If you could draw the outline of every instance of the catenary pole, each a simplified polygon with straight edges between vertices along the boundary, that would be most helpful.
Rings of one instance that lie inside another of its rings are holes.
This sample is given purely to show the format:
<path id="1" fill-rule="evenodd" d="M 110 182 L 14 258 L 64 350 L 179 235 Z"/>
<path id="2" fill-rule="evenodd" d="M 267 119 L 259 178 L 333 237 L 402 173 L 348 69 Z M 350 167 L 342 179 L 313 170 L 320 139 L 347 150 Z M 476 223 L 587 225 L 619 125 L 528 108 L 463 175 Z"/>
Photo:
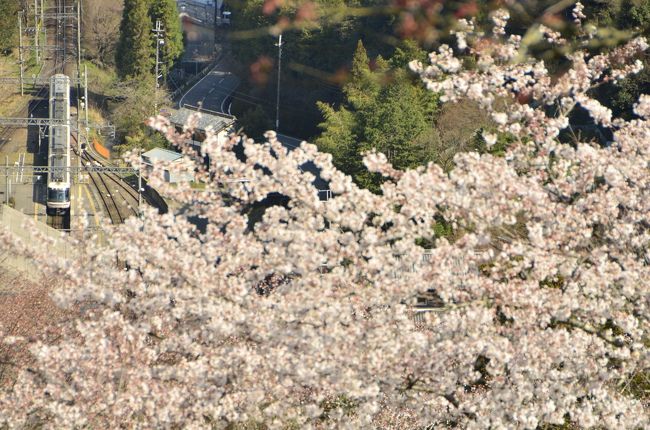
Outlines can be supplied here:
<path id="1" fill-rule="evenodd" d="M 81 0 L 78 0 L 77 3 L 77 57 L 78 75 L 80 78 L 81 68 Z"/>
<path id="2" fill-rule="evenodd" d="M 88 110 L 89 112 L 88 88 L 88 80 L 87 65 L 84 64 L 84 97 L 85 119 L 85 127 L 88 128 L 89 120 L 89 115 Z"/>
<path id="3" fill-rule="evenodd" d="M 77 48 L 77 121 L 77 162 L 79 169 L 81 166 L 82 149 L 81 144 L 82 140 L 81 115 L 81 106 L 87 111 L 87 99 L 84 97 L 82 102 L 81 89 L 81 0 L 77 0 L 76 15 L 77 20 L 76 25 L 77 32 L 76 36 Z M 82 137 L 85 139 L 86 147 L 89 145 L 88 138 L 88 132 Z M 86 128 L 87 126 L 87 114 L 86 116 Z M 80 174 L 77 179 L 80 180 Z"/>
<path id="4" fill-rule="evenodd" d="M 18 16 L 19 36 L 19 58 L 20 80 L 20 86 L 21 96 L 24 96 L 24 81 L 23 60 L 23 56 L 22 33 L 22 20 L 23 12 L 20 12 Z"/>
<path id="5" fill-rule="evenodd" d="M 39 13 L 38 10 L 38 0 L 34 0 L 34 36 L 35 54 L 36 64 L 40 63 L 39 62 L 39 34 L 38 27 L 39 29 L 38 22 Z"/>
<path id="6" fill-rule="evenodd" d="M 81 0 L 77 0 L 77 5 L 77 57 L 77 114 L 78 122 L 79 124 L 81 102 L 80 104 L 81 96 L 81 12 Z M 83 98 L 83 104 L 86 105 L 87 104 L 87 100 Z"/>

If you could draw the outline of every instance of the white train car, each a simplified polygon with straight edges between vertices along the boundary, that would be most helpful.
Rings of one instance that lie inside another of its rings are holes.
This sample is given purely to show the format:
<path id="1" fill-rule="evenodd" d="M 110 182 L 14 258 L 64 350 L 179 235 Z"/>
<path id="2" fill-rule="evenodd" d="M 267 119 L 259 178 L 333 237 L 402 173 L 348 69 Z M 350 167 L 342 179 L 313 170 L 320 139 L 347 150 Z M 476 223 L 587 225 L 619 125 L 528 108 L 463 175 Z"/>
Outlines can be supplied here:
<path id="1" fill-rule="evenodd" d="M 70 163 L 70 80 L 68 76 L 61 74 L 55 74 L 50 80 L 49 112 L 50 120 L 48 150 L 48 165 L 50 169 L 48 176 L 47 191 L 47 209 L 54 211 L 64 211 L 70 208 L 70 199 L 71 177 L 69 169 Z"/>

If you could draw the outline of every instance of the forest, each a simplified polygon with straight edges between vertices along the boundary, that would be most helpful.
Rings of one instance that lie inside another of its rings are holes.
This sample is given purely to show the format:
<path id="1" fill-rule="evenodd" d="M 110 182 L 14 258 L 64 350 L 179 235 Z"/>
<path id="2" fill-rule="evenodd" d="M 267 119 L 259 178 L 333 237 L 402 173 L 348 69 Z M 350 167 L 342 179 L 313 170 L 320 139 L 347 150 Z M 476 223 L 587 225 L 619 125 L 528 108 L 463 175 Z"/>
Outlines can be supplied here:
<path id="1" fill-rule="evenodd" d="M 483 131 L 493 131 L 495 125 L 476 104 L 465 101 L 443 107 L 408 68 L 408 62 L 414 59 L 425 60 L 429 51 L 454 39 L 455 18 L 471 14 L 479 27 L 486 29 L 490 26 L 489 14 L 496 4 L 491 1 L 466 1 L 432 2 L 421 7 L 404 7 L 385 0 L 323 1 L 235 1 L 226 4 L 233 16 L 231 27 L 219 34 L 230 43 L 236 71 L 243 83 L 233 96 L 233 111 L 245 133 L 257 139 L 274 126 L 277 73 L 277 34 L 283 33 L 281 91 L 279 115 L 280 131 L 315 143 L 323 150 L 333 154 L 337 166 L 354 177 L 358 184 L 378 190 L 378 178 L 365 172 L 360 155 L 372 147 L 382 151 L 400 168 L 412 167 L 434 161 L 449 170 L 454 154 L 468 149 L 485 150 L 485 144 L 479 136 Z M 125 0 L 124 5 L 96 0 L 86 0 L 84 4 L 84 22 L 88 29 L 83 34 L 84 56 L 91 68 L 91 86 L 97 86 L 95 101 L 98 115 L 106 116 L 118 126 L 119 140 L 116 149 L 121 152 L 138 147 L 168 146 L 161 136 L 144 127 L 140 119 L 151 114 L 154 51 L 150 30 L 158 18 L 167 30 L 162 55 L 163 73 L 180 66 L 179 59 L 183 50 L 183 36 L 175 0 Z M 650 3 L 646 0 L 621 0 L 604 2 L 595 0 L 583 2 L 588 25 L 594 27 L 593 49 L 613 47 L 638 34 L 647 35 L 650 30 Z M 595 89 L 593 96 L 618 115 L 629 117 L 633 102 L 648 89 L 650 74 L 646 69 L 615 86 L 606 84 Z M 512 8 L 508 31 L 521 35 L 556 5 L 551 1 L 528 1 Z M 3 33 L 1 50 L 7 55 L 15 45 L 16 25 L 11 21 L 21 6 L 19 0 L 7 0 L 1 4 L 0 28 Z M 563 73 L 562 53 L 542 38 L 531 45 L 528 53 L 545 62 L 557 74 Z M 593 125 L 583 113 L 576 112 L 575 130 L 585 136 L 607 141 L 608 132 Z M 568 38 L 573 37 L 572 28 L 564 28 L 563 21 L 546 22 Z M 164 89 L 157 94 L 160 106 L 170 106 L 169 92 Z M 493 152 L 499 152 L 510 137 L 499 134 L 499 144 L 489 149 Z M 568 17 L 570 7 L 555 11 L 554 19 Z M 462 58 L 467 64 L 475 60 L 471 54 Z"/>
<path id="2" fill-rule="evenodd" d="M 414 59 L 425 60 L 428 52 L 454 39 L 454 22 L 449 17 L 473 16 L 478 26 L 487 31 L 491 23 L 489 15 L 496 2 L 432 2 L 426 6 L 409 9 L 384 1 L 362 1 L 268 2 L 260 1 L 232 2 L 234 54 L 251 69 L 261 65 L 262 73 L 247 73 L 247 67 L 243 67 L 242 77 L 248 76 L 235 107 L 244 128 L 257 138 L 273 125 L 277 72 L 277 55 L 272 34 L 282 32 L 284 40 L 282 59 L 287 71 L 283 73 L 280 117 L 281 131 L 305 138 L 333 155 L 337 166 L 354 177 L 357 183 L 376 189 L 377 178 L 369 177 L 362 164 L 360 154 L 374 146 L 383 152 L 400 168 L 411 167 L 433 160 L 448 170 L 456 153 L 470 149 L 485 150 L 485 143 L 478 136 L 484 131 L 493 130 L 495 125 L 476 104 L 465 101 L 442 107 L 408 68 L 408 62 Z M 595 33 L 592 49 L 610 48 L 621 44 L 635 35 L 647 35 L 650 30 L 650 1 L 583 1 L 586 16 Z M 641 93 L 648 92 L 650 73 L 646 69 L 615 86 L 606 84 L 595 89 L 592 95 L 618 115 L 630 117 L 633 103 Z M 524 35 L 527 29 L 546 16 L 557 2 L 529 1 L 512 7 L 508 30 L 514 34 Z M 530 45 L 529 54 L 545 62 L 553 73 L 563 74 L 562 51 L 551 46 L 548 41 L 541 39 Z M 570 17 L 570 7 L 563 7 L 546 23 L 569 39 L 575 32 L 561 20 Z M 576 130 L 584 136 L 603 139 L 603 133 L 583 113 L 577 112 L 584 122 Z M 500 134 L 498 144 L 489 150 L 499 152 L 510 138 Z M 476 61 L 473 55 L 463 57 L 465 63 Z"/>

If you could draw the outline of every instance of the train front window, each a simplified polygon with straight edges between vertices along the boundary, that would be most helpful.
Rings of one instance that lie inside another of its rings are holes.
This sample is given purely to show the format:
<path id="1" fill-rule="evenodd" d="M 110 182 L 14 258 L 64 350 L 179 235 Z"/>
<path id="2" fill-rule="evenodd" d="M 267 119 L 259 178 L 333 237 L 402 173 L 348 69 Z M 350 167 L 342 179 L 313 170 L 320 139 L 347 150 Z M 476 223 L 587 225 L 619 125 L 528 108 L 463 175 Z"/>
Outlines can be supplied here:
<path id="1" fill-rule="evenodd" d="M 48 201 L 55 202 L 65 202 L 69 201 L 69 189 L 57 189 L 49 188 L 48 191 Z"/>

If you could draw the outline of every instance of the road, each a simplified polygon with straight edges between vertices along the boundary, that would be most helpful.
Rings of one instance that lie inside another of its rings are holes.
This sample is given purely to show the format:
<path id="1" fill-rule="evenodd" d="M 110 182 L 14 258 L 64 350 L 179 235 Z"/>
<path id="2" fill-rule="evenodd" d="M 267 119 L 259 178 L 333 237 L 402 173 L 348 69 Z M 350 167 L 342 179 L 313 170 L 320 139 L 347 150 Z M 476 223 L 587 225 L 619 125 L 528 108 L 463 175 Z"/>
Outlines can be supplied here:
<path id="1" fill-rule="evenodd" d="M 188 106 L 199 107 L 206 110 L 230 115 L 230 107 L 233 95 L 240 83 L 240 79 L 227 71 L 221 61 L 217 65 L 182 96 L 178 103 L 179 107 Z"/>
<path id="2" fill-rule="evenodd" d="M 231 104 L 233 96 L 236 97 L 236 91 L 241 81 L 238 77 L 229 72 L 227 61 L 227 50 L 219 62 L 201 79 L 196 83 L 182 96 L 178 102 L 178 107 L 190 106 L 199 107 L 204 110 L 231 115 Z M 305 171 L 308 171 L 316 176 L 314 182 L 314 186 L 319 190 L 323 190 L 324 195 L 328 194 L 329 184 L 320 177 L 320 171 L 311 161 L 300 167 Z M 278 134 L 278 140 L 290 151 L 300 146 L 302 139 L 296 138 L 281 134 Z"/>
<path id="3" fill-rule="evenodd" d="M 202 24 L 210 27 L 214 25 L 215 12 L 214 3 L 209 3 L 195 2 L 191 0 L 183 0 L 177 2 L 177 6 L 180 13 L 181 17 L 185 16 Z"/>

